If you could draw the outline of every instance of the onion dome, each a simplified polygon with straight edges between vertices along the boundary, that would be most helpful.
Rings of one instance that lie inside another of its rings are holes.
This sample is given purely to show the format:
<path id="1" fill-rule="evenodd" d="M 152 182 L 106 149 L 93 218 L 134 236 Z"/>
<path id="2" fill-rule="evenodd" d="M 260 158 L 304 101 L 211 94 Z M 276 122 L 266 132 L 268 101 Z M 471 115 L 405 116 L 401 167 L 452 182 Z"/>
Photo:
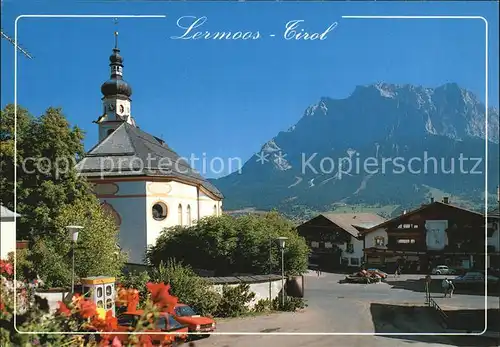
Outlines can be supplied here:
<path id="1" fill-rule="evenodd" d="M 127 82 L 123 80 L 123 58 L 120 54 L 120 51 L 117 46 L 117 40 L 112 54 L 109 58 L 111 71 L 110 79 L 102 84 L 101 88 L 101 92 L 104 97 L 117 96 L 124 96 L 128 98 L 132 95 L 132 88 Z M 115 38 L 117 38 L 117 33 L 115 33 Z"/>

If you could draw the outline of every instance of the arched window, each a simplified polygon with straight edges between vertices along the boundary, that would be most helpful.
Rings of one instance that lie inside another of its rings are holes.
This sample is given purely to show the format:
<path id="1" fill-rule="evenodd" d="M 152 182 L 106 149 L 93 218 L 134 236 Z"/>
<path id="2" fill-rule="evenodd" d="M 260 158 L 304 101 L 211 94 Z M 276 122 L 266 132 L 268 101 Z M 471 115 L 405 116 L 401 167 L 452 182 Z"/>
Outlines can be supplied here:
<path id="1" fill-rule="evenodd" d="M 191 210 L 190 205 L 187 205 L 186 214 L 186 220 L 187 226 L 191 226 Z"/>
<path id="2" fill-rule="evenodd" d="M 156 221 L 161 221 L 165 219 L 166 219 L 168 212 L 167 205 L 162 202 L 158 202 L 153 205 L 152 210 L 153 219 L 158 220 Z"/>
<path id="3" fill-rule="evenodd" d="M 178 206 L 178 224 L 182 226 L 183 224 L 183 215 L 182 206 L 180 203 Z"/>
<path id="4" fill-rule="evenodd" d="M 216 217 L 217 215 L 217 206 L 218 205 L 214 204 L 213 209 L 213 213 Z"/>

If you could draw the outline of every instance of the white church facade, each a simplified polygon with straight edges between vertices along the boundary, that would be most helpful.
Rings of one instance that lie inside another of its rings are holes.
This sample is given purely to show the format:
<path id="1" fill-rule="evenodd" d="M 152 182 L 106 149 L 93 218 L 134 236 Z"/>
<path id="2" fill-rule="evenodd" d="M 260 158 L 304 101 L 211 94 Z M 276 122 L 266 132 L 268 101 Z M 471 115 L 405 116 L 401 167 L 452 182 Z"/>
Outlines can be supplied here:
<path id="1" fill-rule="evenodd" d="M 76 166 L 79 173 L 84 176 L 93 184 L 95 193 L 106 210 L 110 212 L 119 227 L 120 246 L 128 255 L 130 263 L 143 264 L 146 248 L 154 243 L 164 228 L 181 225 L 190 226 L 203 217 L 222 214 L 222 204 L 223 196 L 219 190 L 194 170 L 162 140 L 141 130 L 136 124 L 131 111 L 132 88 L 123 78 L 123 59 L 116 44 L 110 59 L 111 74 L 110 79 L 101 85 L 103 114 L 94 122 L 98 125 L 99 141 Z"/>

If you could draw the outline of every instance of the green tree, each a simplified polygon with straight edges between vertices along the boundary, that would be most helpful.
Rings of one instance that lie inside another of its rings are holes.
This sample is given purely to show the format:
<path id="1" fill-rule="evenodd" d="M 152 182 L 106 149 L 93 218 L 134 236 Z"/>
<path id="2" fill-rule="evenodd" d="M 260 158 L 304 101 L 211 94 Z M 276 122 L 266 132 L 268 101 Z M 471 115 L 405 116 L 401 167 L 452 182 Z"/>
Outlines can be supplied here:
<path id="1" fill-rule="evenodd" d="M 124 260 L 124 255 L 117 251 L 117 228 L 111 216 L 102 210 L 99 202 L 91 190 L 91 186 L 84 177 L 79 176 L 74 167 L 84 153 L 83 141 L 83 132 L 77 127 L 71 127 L 60 108 L 49 108 L 39 117 L 34 117 L 25 109 L 18 107 L 16 134 L 17 163 L 14 159 L 14 105 L 8 105 L 1 111 L 0 136 L 1 161 L 0 168 L 0 198 L 3 205 L 10 209 L 14 208 L 14 172 L 16 168 L 16 198 L 17 210 L 22 216 L 17 222 L 17 238 L 31 240 L 31 248 L 27 255 L 23 255 L 26 264 L 31 264 L 32 269 L 17 269 L 31 274 L 38 273 L 48 286 L 69 285 L 71 273 L 71 245 L 66 226 L 77 224 L 83 226 L 75 253 L 76 276 L 109 275 L 118 275 Z"/>
<path id="2" fill-rule="evenodd" d="M 31 239 L 38 235 L 48 235 L 56 232 L 55 219 L 61 208 L 89 195 L 90 191 L 87 181 L 79 177 L 74 168 L 75 163 L 84 154 L 83 139 L 83 132 L 77 127 L 70 127 L 69 123 L 60 108 L 49 108 L 39 117 L 34 117 L 25 109 L 18 107 L 17 118 L 16 148 L 17 152 L 16 172 L 17 184 L 17 212 L 22 215 L 17 224 L 17 237 Z M 13 105 L 8 105 L 1 112 L 2 121 L 0 125 L 1 157 L 0 175 L 2 188 L 0 198 L 4 206 L 13 209 L 14 205 L 14 109 Z"/>
<path id="3" fill-rule="evenodd" d="M 280 273 L 281 253 L 276 239 L 281 236 L 288 237 L 285 250 L 285 272 L 290 275 L 296 275 L 305 272 L 307 268 L 309 249 L 303 238 L 299 236 L 291 222 L 275 211 L 262 215 L 249 215 L 238 217 L 225 215 L 217 217 L 213 216 L 202 219 L 196 225 L 189 227 L 178 227 L 166 229 L 162 232 L 155 245 L 148 250 L 148 260 L 152 265 L 157 266 L 162 262 L 166 262 L 169 258 L 173 258 L 194 268 L 210 270 L 221 276 L 237 273 L 258 274 L 276 273 Z"/>
<path id="4" fill-rule="evenodd" d="M 158 267 L 154 268 L 151 274 L 151 279 L 155 282 L 163 282 L 171 285 L 171 294 L 179 298 L 179 302 L 189 305 L 198 313 L 202 315 L 213 315 L 215 312 L 221 300 L 221 296 L 211 288 L 210 283 L 198 275 L 188 266 L 184 266 L 173 259 L 169 259 L 165 265 L 162 261 Z"/>
<path id="5" fill-rule="evenodd" d="M 47 286 L 67 286 L 71 283 L 72 245 L 66 226 L 71 225 L 79 225 L 84 228 L 79 232 L 78 241 L 75 246 L 75 273 L 77 278 L 102 275 L 113 276 L 119 276 L 126 256 L 118 249 L 118 231 L 113 218 L 102 209 L 96 197 L 90 195 L 85 199 L 80 199 L 73 204 L 64 206 L 54 221 L 56 232 L 47 237 L 36 236 L 28 257 L 34 271 L 43 279 Z"/>

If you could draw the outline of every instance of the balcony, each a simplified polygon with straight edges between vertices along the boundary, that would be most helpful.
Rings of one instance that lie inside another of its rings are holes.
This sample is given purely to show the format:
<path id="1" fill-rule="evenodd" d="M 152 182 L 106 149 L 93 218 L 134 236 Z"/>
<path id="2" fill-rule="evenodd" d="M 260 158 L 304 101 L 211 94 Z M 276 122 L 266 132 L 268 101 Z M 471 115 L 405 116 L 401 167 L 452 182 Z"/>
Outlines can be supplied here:
<path id="1" fill-rule="evenodd" d="M 418 240 L 412 239 L 396 239 L 390 238 L 387 247 L 389 250 L 404 251 L 425 251 L 426 247 L 425 243 Z"/>

